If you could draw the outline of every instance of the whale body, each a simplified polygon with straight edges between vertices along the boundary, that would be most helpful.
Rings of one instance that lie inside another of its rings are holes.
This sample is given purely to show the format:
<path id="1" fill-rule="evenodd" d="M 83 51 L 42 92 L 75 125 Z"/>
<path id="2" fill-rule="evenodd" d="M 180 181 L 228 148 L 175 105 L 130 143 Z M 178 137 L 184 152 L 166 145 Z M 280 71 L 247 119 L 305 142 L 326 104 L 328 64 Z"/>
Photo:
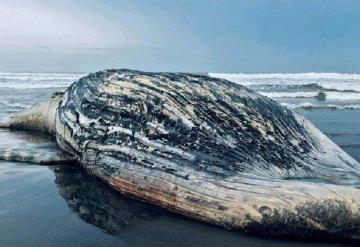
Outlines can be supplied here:
<path id="1" fill-rule="evenodd" d="M 60 162 L 68 157 L 121 193 L 159 206 L 192 218 L 229 228 L 268 236 L 305 238 L 350 239 L 360 239 L 360 165 L 304 117 L 270 99 L 232 82 L 200 75 L 180 73 L 153 73 L 122 69 L 102 71 L 85 76 L 70 86 L 64 94 L 57 94 L 48 102 L 33 107 L 4 121 L 3 126 L 15 129 L 34 129 L 44 131 L 54 136 L 58 145 L 67 155 L 63 157 L 56 156 Z M 16 157 L 7 151 L 7 157 Z"/>

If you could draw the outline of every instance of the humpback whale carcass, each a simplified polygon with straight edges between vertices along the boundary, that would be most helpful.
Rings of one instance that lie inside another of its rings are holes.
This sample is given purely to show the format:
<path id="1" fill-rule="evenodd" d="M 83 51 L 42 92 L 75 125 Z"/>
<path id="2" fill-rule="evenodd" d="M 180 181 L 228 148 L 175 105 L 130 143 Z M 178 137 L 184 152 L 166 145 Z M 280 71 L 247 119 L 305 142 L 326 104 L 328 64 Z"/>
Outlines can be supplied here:
<path id="1" fill-rule="evenodd" d="M 1 124 L 12 129 L 33 129 L 45 131 L 56 137 L 57 145 L 68 155 L 48 154 L 43 159 L 40 153 L 35 158 L 22 155 L 21 160 L 43 163 L 72 159 L 120 192 L 192 218 L 229 228 L 276 237 L 360 239 L 360 165 L 336 145 L 305 118 L 270 99 L 232 82 L 200 75 L 177 73 L 151 73 L 129 70 L 106 70 L 85 76 L 70 86 L 64 94 L 57 94 L 47 103 L 38 104 L 27 110 L 9 118 Z M 0 157 L 16 159 L 16 153 L 22 150 L 0 150 Z"/>

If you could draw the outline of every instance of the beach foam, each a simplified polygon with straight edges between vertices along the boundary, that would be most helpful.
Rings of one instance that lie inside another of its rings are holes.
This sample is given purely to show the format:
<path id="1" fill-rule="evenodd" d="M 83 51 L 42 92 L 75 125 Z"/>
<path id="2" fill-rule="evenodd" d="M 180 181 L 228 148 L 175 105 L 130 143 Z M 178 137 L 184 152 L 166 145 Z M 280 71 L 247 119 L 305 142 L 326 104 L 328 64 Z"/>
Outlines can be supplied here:
<path id="1" fill-rule="evenodd" d="M 86 74 L 80 73 L 30 73 L 0 72 L 0 88 L 14 88 L 21 89 L 30 88 L 28 89 L 35 88 L 59 88 L 68 87 L 72 83 Z"/>
<path id="2" fill-rule="evenodd" d="M 296 88 L 296 86 L 303 87 L 306 85 L 312 87 L 320 87 L 324 90 L 338 90 L 342 91 L 346 90 L 359 91 L 360 93 L 360 74 L 352 74 L 330 73 L 305 73 L 283 74 L 279 73 L 261 74 L 253 74 L 239 73 L 235 74 L 217 73 L 209 73 L 209 76 L 213 77 L 226 79 L 240 84 L 245 86 L 257 88 L 263 86 L 261 87 L 271 88 L 272 85 L 275 88 Z"/>
<path id="3" fill-rule="evenodd" d="M 0 100 L 0 105 L 7 107 L 16 108 L 24 109 L 29 107 L 30 106 L 25 104 L 14 102 L 13 102 L 5 100 Z"/>
<path id="4" fill-rule="evenodd" d="M 273 98 L 317 98 L 319 93 L 320 92 L 258 92 L 261 94 L 268 97 Z M 343 100 L 341 101 L 348 100 L 360 100 L 360 93 L 356 93 L 338 92 L 326 92 L 326 99 L 329 100 Z"/>
<path id="5" fill-rule="evenodd" d="M 254 79 L 337 79 L 342 80 L 346 79 L 353 80 L 360 80 L 360 74 L 352 73 L 318 73 L 314 72 L 302 73 L 211 73 L 210 71 L 209 76 L 213 77 L 226 78 L 224 77 L 231 79 L 229 78 L 237 79 L 235 78 Z"/>
<path id="6" fill-rule="evenodd" d="M 327 104 L 316 104 L 308 102 L 305 102 L 297 104 L 287 103 L 283 102 L 282 105 L 290 109 L 293 109 L 300 108 L 308 110 L 317 109 L 321 109 L 340 110 L 360 110 L 360 104 L 358 105 L 353 104 L 349 105 L 345 105 Z"/>
<path id="7" fill-rule="evenodd" d="M 258 73 L 254 74 L 244 73 L 209 73 L 209 76 L 226 79 L 247 87 L 263 95 L 274 99 L 280 102 L 286 102 L 286 104 L 296 104 L 291 108 L 300 108 L 309 109 L 318 108 L 341 109 L 354 109 L 358 110 L 360 105 L 360 74 L 338 73 L 316 73 L 312 72 L 310 73 Z M 319 99 L 319 93 L 324 93 L 326 97 L 322 98 L 324 104 L 316 104 L 316 98 Z M 312 99 L 315 101 L 315 104 L 307 102 Z M 290 103 L 287 101 L 296 101 Z"/>

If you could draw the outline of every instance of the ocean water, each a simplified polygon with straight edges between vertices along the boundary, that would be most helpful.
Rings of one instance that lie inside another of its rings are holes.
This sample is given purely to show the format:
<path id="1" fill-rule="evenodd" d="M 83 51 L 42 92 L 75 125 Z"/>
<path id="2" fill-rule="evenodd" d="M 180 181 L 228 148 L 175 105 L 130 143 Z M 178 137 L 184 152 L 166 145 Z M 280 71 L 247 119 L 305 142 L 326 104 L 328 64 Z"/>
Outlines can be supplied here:
<path id="1" fill-rule="evenodd" d="M 349 246 L 341 243 L 305 243 L 265 239 L 227 230 L 185 218 L 147 204 L 121 196 L 110 188 L 80 169 L 69 164 L 49 167 L 24 163 L 0 161 L 0 246 L 264 246 L 268 247 L 311 246 Z M 210 73 L 211 76 L 225 78 L 249 87 L 305 115 L 326 134 L 352 156 L 360 161 L 360 100 L 360 74 L 340 74 L 336 73 L 326 74 L 309 73 L 301 74 L 220 74 Z M 79 73 L 0 73 L 0 118 L 22 110 L 34 103 L 47 100 L 54 92 L 63 91 L 74 81 L 84 75 Z M 0 148 L 8 147 L 26 147 L 34 149 L 57 149 L 54 141 L 45 134 L 20 131 L 10 131 L 4 129 L 0 131 Z M 318 96 L 320 91 L 326 94 L 325 100 L 320 100 Z"/>
<path id="2" fill-rule="evenodd" d="M 248 87 L 264 95 L 272 98 L 291 108 L 301 108 L 305 109 L 314 108 L 343 109 L 360 109 L 360 74 L 323 73 L 308 73 L 286 74 L 250 74 L 240 73 L 236 74 L 214 73 L 209 73 L 210 76 L 226 79 Z M 325 96 L 324 99 L 319 97 L 319 92 Z"/>

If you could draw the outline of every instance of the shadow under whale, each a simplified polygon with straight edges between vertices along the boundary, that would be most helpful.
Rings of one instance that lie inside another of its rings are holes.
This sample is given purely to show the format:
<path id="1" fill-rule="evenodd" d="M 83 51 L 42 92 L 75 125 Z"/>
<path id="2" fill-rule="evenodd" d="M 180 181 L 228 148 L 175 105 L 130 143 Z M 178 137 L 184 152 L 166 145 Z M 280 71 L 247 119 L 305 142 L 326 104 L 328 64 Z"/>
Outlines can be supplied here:
<path id="1" fill-rule="evenodd" d="M 272 240 L 252 236 L 235 231 L 231 231 L 183 217 L 169 212 L 158 207 L 123 196 L 99 179 L 89 174 L 79 167 L 68 163 L 62 163 L 62 165 L 48 166 L 54 175 L 54 181 L 60 196 L 65 202 L 63 206 L 58 202 L 59 208 L 68 206 L 74 214 L 70 218 L 79 218 L 81 222 L 93 226 L 100 234 L 96 239 L 105 245 L 110 242 L 117 243 L 122 246 L 209 246 L 265 246 L 287 247 L 292 246 L 325 246 L 319 243 L 309 243 Z M 17 132 L 1 131 L 1 139 L 12 139 L 12 145 L 35 149 L 43 149 L 56 150 L 56 146 L 48 136 L 35 132 Z M 68 221 L 68 219 L 59 218 L 61 214 L 55 210 L 49 210 L 50 214 L 33 222 L 40 226 L 35 232 L 45 228 L 51 228 L 63 231 L 56 224 L 47 227 L 44 219 L 49 217 L 54 219 Z M 78 224 L 75 228 L 85 235 L 89 234 L 83 224 Z M 30 187 L 27 192 L 34 195 L 42 191 L 36 191 L 36 187 Z M 51 199 L 59 197 L 56 193 L 52 193 Z M 26 166 L 36 167 L 24 162 L 21 166 Z M 340 245 L 327 243 L 326 246 L 338 246 Z M 75 243 L 81 241 L 72 239 Z M 101 240 L 100 236 L 108 241 Z M 68 228 L 74 230 L 73 226 Z M 64 223 L 63 228 L 68 223 Z M 48 169 L 44 167 L 40 169 Z M 44 232 L 44 234 L 52 234 Z"/>
<path id="2" fill-rule="evenodd" d="M 165 210 L 131 199 L 125 197 L 111 189 L 96 177 L 88 175 L 80 168 L 69 166 L 57 166 L 53 167 L 48 167 L 55 173 L 55 182 L 59 189 L 59 194 L 64 198 L 68 205 L 82 220 L 99 228 L 105 232 L 114 235 L 119 234 L 127 226 L 136 222 L 147 220 L 151 220 L 165 213 Z"/>
<path id="3" fill-rule="evenodd" d="M 59 193 L 66 202 L 69 208 L 83 221 L 100 229 L 107 234 L 119 237 L 122 241 L 139 246 L 151 246 L 166 245 L 171 243 L 181 246 L 185 245 L 198 246 L 218 246 L 220 243 L 223 246 L 238 246 L 238 244 L 252 246 L 263 246 L 263 245 L 280 247 L 295 246 L 323 246 L 323 243 L 316 243 L 285 241 L 287 240 L 266 239 L 225 229 L 186 218 L 163 209 L 122 195 L 94 176 L 89 175 L 86 171 L 78 166 L 53 166 L 48 168 L 54 172 L 55 178 L 55 182 L 59 190 Z M 326 246 L 339 246 L 335 243 L 327 243 Z M 346 242 L 348 246 L 356 242 Z M 141 237 L 135 237 L 141 235 Z"/>

